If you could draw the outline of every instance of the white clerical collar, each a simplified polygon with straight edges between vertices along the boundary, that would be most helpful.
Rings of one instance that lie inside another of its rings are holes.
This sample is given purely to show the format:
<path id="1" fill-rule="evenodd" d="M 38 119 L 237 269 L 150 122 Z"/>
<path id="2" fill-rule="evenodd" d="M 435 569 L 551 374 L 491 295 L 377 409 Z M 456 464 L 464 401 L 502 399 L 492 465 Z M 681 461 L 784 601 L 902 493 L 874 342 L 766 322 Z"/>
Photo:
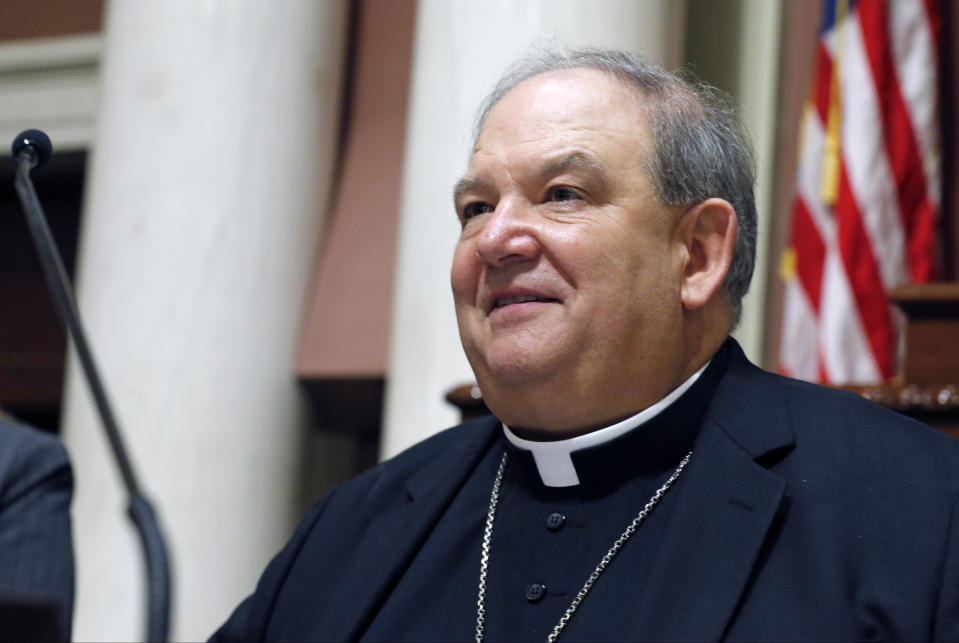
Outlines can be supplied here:
<path id="1" fill-rule="evenodd" d="M 644 424 L 666 409 L 691 387 L 709 365 L 711 360 L 661 400 L 633 416 L 615 424 L 589 433 L 566 439 L 553 441 L 530 441 L 517 436 L 503 423 L 504 433 L 509 442 L 517 448 L 531 452 L 543 483 L 550 487 L 564 487 L 575 486 L 580 483 L 571 455 L 575 451 L 597 446 L 615 439 Z"/>

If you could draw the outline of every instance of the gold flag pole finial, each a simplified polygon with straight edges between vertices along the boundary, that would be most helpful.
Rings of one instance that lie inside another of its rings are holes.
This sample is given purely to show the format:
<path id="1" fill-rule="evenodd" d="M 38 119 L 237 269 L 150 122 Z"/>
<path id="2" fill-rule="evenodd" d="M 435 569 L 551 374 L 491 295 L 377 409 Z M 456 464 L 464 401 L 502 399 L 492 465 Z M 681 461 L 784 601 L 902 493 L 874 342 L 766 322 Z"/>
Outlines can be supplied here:
<path id="1" fill-rule="evenodd" d="M 839 77 L 845 38 L 846 21 L 848 13 L 848 0 L 837 0 L 835 7 L 835 41 L 832 72 L 829 87 L 829 103 L 823 154 L 821 196 L 824 204 L 831 207 L 836 203 L 838 196 L 840 172 L 841 147 L 840 143 L 841 115 L 841 107 Z"/>

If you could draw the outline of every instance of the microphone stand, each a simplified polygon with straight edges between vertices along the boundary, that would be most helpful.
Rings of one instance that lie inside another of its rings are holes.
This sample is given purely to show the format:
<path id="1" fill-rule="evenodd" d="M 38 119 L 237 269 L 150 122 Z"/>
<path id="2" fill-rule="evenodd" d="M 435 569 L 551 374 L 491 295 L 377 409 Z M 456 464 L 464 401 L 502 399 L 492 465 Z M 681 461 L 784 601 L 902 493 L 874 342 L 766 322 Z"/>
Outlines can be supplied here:
<path id="1" fill-rule="evenodd" d="M 53 152 L 48 136 L 38 130 L 29 130 L 20 134 L 14 141 L 12 149 L 17 168 L 15 185 L 57 312 L 72 338 L 97 409 L 128 495 L 128 514 L 139 534 L 147 568 L 148 609 L 146 641 L 163 643 L 168 640 L 171 584 L 167 549 L 152 506 L 141 493 L 117 423 L 114 417 L 81 324 L 74 294 L 30 177 L 31 170 L 42 166 Z"/>

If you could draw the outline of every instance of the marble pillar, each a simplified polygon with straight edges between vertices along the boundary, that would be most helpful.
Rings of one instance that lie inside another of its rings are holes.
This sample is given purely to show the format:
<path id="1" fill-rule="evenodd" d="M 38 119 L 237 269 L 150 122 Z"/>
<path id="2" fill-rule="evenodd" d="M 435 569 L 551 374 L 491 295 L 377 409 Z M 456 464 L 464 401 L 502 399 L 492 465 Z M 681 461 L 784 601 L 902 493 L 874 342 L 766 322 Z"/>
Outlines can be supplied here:
<path id="1" fill-rule="evenodd" d="M 78 260 L 79 305 L 144 489 L 155 503 L 172 553 L 174 598 L 171 636 L 176 640 L 204 640 L 253 587 L 266 562 L 288 538 L 297 515 L 297 482 L 304 428 L 294 369 L 305 292 L 333 176 L 348 16 L 346 0 L 246 2 L 207 0 L 166 0 L 162 2 L 111 2 L 107 10 L 102 66 L 101 107 L 92 150 Z M 137 536 L 125 517 L 125 496 L 75 360 L 70 362 L 62 428 L 75 465 L 77 492 L 74 507 L 78 581 L 74 633 L 75 640 L 141 640 L 144 632 L 144 577 Z"/>

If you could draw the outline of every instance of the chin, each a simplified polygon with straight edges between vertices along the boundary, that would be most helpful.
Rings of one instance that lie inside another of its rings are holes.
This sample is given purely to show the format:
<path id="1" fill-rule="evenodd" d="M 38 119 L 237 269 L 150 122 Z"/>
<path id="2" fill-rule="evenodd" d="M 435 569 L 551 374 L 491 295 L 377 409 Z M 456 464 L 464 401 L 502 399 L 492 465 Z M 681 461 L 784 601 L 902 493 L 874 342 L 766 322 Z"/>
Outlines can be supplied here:
<path id="1" fill-rule="evenodd" d="M 527 388 L 542 385 L 553 379 L 560 369 L 549 361 L 538 358 L 511 355 L 505 359 L 490 359 L 484 360 L 485 379 L 493 385 L 505 388 L 515 395 L 519 393 L 517 387 Z"/>
<path id="2" fill-rule="evenodd" d="M 485 399 L 496 398 L 507 400 L 506 407 L 514 407 L 519 400 L 527 399 L 534 404 L 540 397 L 556 390 L 560 374 L 572 372 L 572 361 L 566 358 L 570 352 L 561 350 L 564 342 L 556 341 L 549 345 L 538 342 L 494 341 L 482 346 L 464 344 L 466 355 Z"/>
<path id="3" fill-rule="evenodd" d="M 473 369 L 485 403 L 492 413 L 509 426 L 535 426 L 539 419 L 539 414 L 534 411 L 545 403 L 547 408 L 555 405 L 556 399 L 552 392 L 556 389 L 553 382 L 556 371 L 539 365 L 524 365 L 514 361 L 505 365 L 485 364 L 482 369 Z"/>

